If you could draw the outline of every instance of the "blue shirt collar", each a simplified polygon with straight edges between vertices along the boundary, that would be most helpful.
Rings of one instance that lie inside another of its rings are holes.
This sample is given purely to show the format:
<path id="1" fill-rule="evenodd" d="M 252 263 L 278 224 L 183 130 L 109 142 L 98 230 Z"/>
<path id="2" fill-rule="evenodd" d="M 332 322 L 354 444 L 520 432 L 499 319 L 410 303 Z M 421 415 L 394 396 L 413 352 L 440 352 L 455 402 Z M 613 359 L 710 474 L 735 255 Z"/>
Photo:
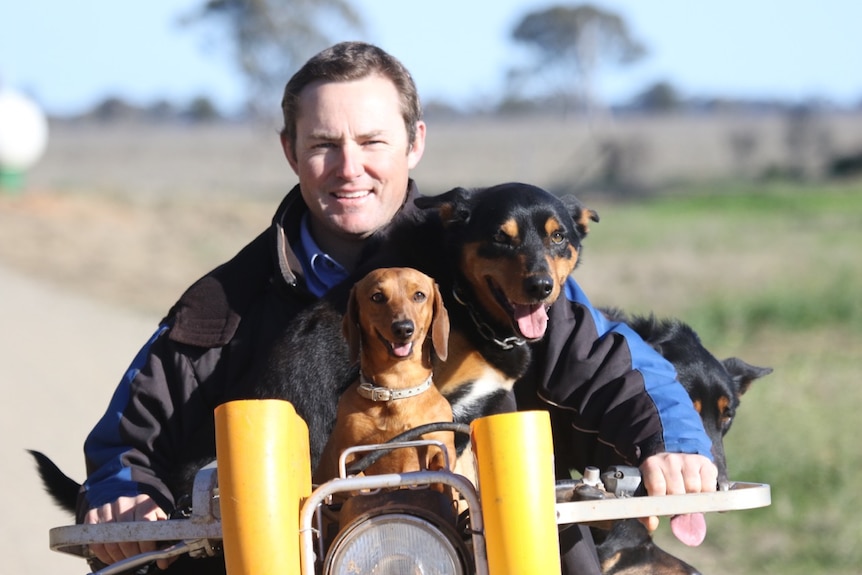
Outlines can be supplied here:
<path id="1" fill-rule="evenodd" d="M 322 297 L 329 289 L 347 279 L 349 274 L 345 268 L 330 256 L 322 251 L 311 236 L 309 221 L 309 215 L 307 211 L 302 217 L 300 229 L 300 242 L 301 250 L 297 250 L 297 255 L 301 263 L 309 290 L 318 297 Z"/>

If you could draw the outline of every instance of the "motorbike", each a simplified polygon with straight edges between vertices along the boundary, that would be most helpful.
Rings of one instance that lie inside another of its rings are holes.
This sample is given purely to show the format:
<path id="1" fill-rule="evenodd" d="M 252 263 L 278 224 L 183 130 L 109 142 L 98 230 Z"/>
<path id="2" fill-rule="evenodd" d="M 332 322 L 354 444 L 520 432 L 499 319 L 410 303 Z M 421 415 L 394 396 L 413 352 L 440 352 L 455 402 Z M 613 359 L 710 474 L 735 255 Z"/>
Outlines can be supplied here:
<path id="1" fill-rule="evenodd" d="M 238 400 L 221 405 L 215 411 L 217 460 L 196 473 L 188 516 L 169 520 L 52 527 L 49 533 L 50 549 L 87 558 L 90 544 L 135 541 L 159 541 L 167 546 L 93 571 L 91 575 L 113 575 L 131 571 L 156 560 L 187 554 L 195 558 L 223 554 L 228 575 L 299 573 L 303 575 L 365 574 L 513 575 L 527 573 L 560 573 L 558 531 L 572 524 L 605 522 L 626 518 L 753 509 L 771 504 L 768 484 L 736 482 L 726 491 L 662 496 L 639 496 L 640 477 L 635 467 L 588 468 L 580 479 L 555 480 L 550 419 L 546 411 L 529 411 L 494 415 L 474 420 L 468 428 L 475 471 L 474 480 L 448 470 L 426 470 L 380 475 L 361 475 L 345 464 L 351 455 L 372 457 L 387 449 L 413 449 L 433 442 L 413 438 L 383 445 L 356 446 L 343 451 L 339 461 L 339 476 L 318 486 L 311 483 L 307 425 L 288 402 L 280 400 Z"/>

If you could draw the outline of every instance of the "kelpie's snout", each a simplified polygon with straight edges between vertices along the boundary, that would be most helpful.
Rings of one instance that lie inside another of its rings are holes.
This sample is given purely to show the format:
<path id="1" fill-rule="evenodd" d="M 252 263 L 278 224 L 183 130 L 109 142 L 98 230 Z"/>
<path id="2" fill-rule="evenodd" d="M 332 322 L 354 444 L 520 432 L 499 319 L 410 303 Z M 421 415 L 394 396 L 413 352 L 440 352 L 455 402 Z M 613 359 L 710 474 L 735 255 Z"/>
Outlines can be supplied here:
<path id="1" fill-rule="evenodd" d="M 403 341 L 407 340 L 413 336 L 415 330 L 415 326 L 412 320 L 406 319 L 408 320 L 399 320 L 392 323 L 392 329 L 393 335 Z"/>
<path id="2" fill-rule="evenodd" d="M 527 295 L 536 300 L 542 300 L 548 297 L 552 293 L 554 286 L 554 280 L 548 275 L 541 274 L 528 277 L 525 281 L 524 288 Z"/>

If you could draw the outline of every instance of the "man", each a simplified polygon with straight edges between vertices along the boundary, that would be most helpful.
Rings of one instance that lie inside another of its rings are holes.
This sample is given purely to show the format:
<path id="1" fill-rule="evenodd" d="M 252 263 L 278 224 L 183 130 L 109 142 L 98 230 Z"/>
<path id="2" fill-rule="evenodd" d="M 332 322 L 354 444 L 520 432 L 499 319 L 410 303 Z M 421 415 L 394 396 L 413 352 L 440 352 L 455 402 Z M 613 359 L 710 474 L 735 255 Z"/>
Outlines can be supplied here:
<path id="1" fill-rule="evenodd" d="M 166 519 L 175 505 L 170 488 L 178 462 L 214 457 L 213 408 L 231 398 L 240 397 L 252 366 L 261 359 L 285 322 L 347 277 L 357 265 L 365 240 L 384 227 L 417 192 L 408 174 L 423 157 L 426 131 L 414 82 L 401 63 L 375 46 L 359 43 L 341 43 L 321 52 L 306 63 L 288 82 L 282 103 L 285 124 L 280 138 L 287 161 L 298 176 L 300 184 L 288 193 L 275 215 L 271 226 L 229 261 L 192 285 L 174 306 L 131 365 L 111 400 L 109 408 L 85 442 L 88 476 L 79 499 L 79 520 L 85 523 Z M 716 471 L 709 459 L 709 443 L 701 427 L 692 440 L 701 447 L 694 454 L 666 453 L 664 440 L 655 442 L 655 453 L 643 453 L 644 481 L 651 494 L 678 493 L 715 489 Z M 92 546 L 95 553 L 106 564 L 154 548 L 152 542 Z M 692 408 L 687 418 L 700 422 Z"/>

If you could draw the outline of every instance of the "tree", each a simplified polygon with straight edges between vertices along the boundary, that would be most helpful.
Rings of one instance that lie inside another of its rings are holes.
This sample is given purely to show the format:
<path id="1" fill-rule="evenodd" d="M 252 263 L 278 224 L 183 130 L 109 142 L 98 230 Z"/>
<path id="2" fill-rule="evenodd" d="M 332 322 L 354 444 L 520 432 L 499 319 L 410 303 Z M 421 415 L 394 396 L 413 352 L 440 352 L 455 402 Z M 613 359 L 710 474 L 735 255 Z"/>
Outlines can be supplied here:
<path id="1" fill-rule="evenodd" d="M 536 63 L 533 68 L 526 70 L 517 70 L 510 76 L 517 78 L 535 78 L 537 74 L 556 79 L 558 89 L 571 95 L 579 85 L 584 104 L 590 108 L 595 102 L 594 87 L 594 75 L 599 66 L 607 63 L 620 64 L 629 64 L 641 58 L 646 52 L 645 48 L 632 37 L 624 20 L 618 15 L 601 9 L 589 4 L 574 6 L 559 5 L 526 14 L 511 33 L 515 41 L 530 46 L 534 52 Z"/>
<path id="2" fill-rule="evenodd" d="M 220 119 L 220 114 L 215 104 L 206 96 L 201 95 L 192 99 L 184 113 L 184 116 L 194 123 L 204 123 L 213 122 Z"/>
<path id="3" fill-rule="evenodd" d="M 634 98 L 633 105 L 648 112 L 670 112 L 680 107 L 681 99 L 677 91 L 672 84 L 666 81 L 658 81 L 650 86 Z"/>
<path id="4" fill-rule="evenodd" d="M 309 57 L 332 42 L 330 35 L 333 31 L 360 31 L 363 26 L 361 18 L 347 0 L 206 0 L 200 8 L 181 19 L 185 25 L 203 23 L 212 24 L 228 42 L 228 46 L 240 72 L 245 79 L 251 111 L 259 115 L 274 108 L 279 100 L 278 95 L 291 74 Z"/>

